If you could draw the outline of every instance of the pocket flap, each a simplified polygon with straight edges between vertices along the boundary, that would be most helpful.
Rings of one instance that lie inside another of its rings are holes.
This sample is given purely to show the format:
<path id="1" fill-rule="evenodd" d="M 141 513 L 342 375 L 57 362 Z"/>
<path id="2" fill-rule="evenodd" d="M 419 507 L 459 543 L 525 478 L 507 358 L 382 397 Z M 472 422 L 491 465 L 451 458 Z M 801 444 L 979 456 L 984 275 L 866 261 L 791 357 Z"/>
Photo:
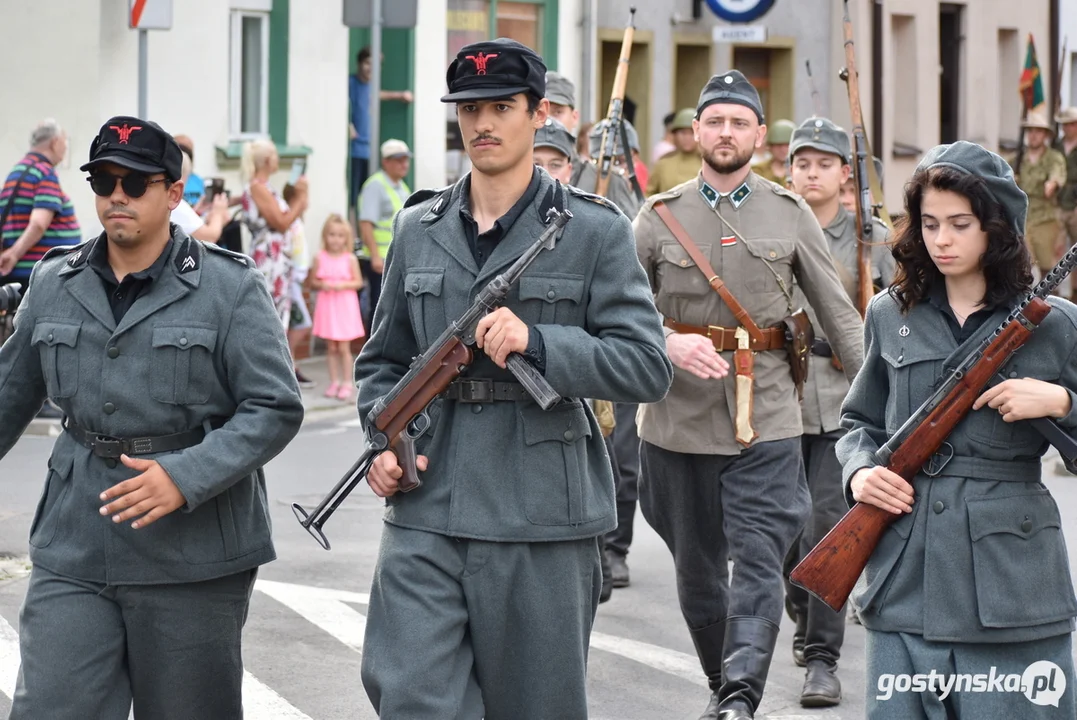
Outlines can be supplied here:
<path id="1" fill-rule="evenodd" d="M 559 441 L 566 444 L 571 444 L 582 438 L 591 436 L 591 428 L 586 411 L 580 403 L 576 402 L 543 411 L 536 407 L 523 409 L 521 413 L 522 418 L 525 443 L 530 446 L 545 441 Z"/>
<path id="2" fill-rule="evenodd" d="M 35 325 L 31 340 L 32 345 L 44 344 L 49 346 L 64 345 L 75 348 L 80 329 L 82 323 L 61 323 L 49 321 L 40 321 Z"/>
<path id="3" fill-rule="evenodd" d="M 580 275 L 548 274 L 537 274 L 520 277 L 519 282 L 519 300 L 527 300 L 538 299 L 551 303 L 563 300 L 570 300 L 578 304 L 582 301 L 584 289 L 584 278 Z"/>
<path id="4" fill-rule="evenodd" d="M 900 349 L 896 352 L 884 350 L 880 354 L 886 362 L 896 369 L 924 361 L 945 360 L 952 352 L 942 348 L 936 348 L 912 343 L 909 347 Z"/>
<path id="5" fill-rule="evenodd" d="M 667 243 L 661 246 L 660 251 L 663 260 L 679 267 L 688 268 L 692 268 L 696 267 L 696 263 L 679 243 Z M 701 252 L 707 253 L 701 245 Z"/>
<path id="6" fill-rule="evenodd" d="M 1007 533 L 1024 538 L 1030 538 L 1044 528 L 1061 528 L 1059 509 L 1052 496 L 1046 492 L 1033 494 L 986 499 L 969 497 L 966 501 L 969 515 L 970 536 L 973 543 L 989 535 L 1000 533 Z"/>
<path id="7" fill-rule="evenodd" d="M 427 294 L 439 297 L 442 293 L 444 269 L 436 270 L 414 270 L 407 273 L 405 280 L 405 291 L 407 295 L 416 296 Z"/>
<path id="8" fill-rule="evenodd" d="M 53 451 L 48 460 L 47 466 L 52 472 L 56 473 L 57 477 L 66 479 L 71 473 L 74 461 L 74 454 L 65 448 L 61 448 L 61 443 L 57 443 L 54 447 Z"/>
<path id="9" fill-rule="evenodd" d="M 754 239 L 745 243 L 748 252 L 756 257 L 769 262 L 774 262 L 790 256 L 795 251 L 795 242 L 791 240 L 775 239 Z"/>
<path id="10" fill-rule="evenodd" d="M 180 326 L 157 326 L 153 328 L 152 344 L 153 348 L 166 347 L 175 347 L 181 350 L 187 350 L 196 345 L 202 347 L 211 352 L 214 350 L 218 332 L 215 328 Z"/>

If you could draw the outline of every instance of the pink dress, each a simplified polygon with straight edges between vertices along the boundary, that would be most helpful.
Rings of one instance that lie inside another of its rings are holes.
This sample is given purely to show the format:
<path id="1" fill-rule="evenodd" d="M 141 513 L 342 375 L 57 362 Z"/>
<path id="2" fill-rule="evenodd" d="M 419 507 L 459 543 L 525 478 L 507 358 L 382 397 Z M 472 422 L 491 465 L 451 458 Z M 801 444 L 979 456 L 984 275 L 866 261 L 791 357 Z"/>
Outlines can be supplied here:
<path id="1" fill-rule="evenodd" d="M 353 289 L 341 290 L 323 290 L 318 291 L 315 307 L 312 332 L 316 337 L 333 341 L 349 341 L 364 337 L 365 333 L 362 321 L 357 291 Z M 334 256 L 322 249 L 317 258 L 317 279 L 329 283 L 353 281 L 352 268 L 352 254 L 346 253 Z"/>

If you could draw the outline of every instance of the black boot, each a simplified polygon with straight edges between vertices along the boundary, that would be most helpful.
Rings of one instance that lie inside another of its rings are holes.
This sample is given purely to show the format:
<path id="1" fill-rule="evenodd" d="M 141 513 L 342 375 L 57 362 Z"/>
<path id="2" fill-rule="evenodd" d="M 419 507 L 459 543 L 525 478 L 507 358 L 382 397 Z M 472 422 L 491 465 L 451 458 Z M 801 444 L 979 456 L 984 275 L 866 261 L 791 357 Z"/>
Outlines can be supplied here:
<path id="1" fill-rule="evenodd" d="M 613 586 L 610 563 L 605 548 L 604 543 L 600 542 L 600 554 L 601 564 L 602 584 L 599 599 L 600 604 L 608 601 L 612 594 Z"/>
<path id="2" fill-rule="evenodd" d="M 724 648 L 725 621 L 720 621 L 700 629 L 689 629 L 703 670 L 707 677 L 712 694 L 709 704 L 699 720 L 716 720 L 718 711 L 718 692 L 722 684 L 722 668 Z"/>
<path id="3" fill-rule="evenodd" d="M 796 624 L 792 641 L 792 653 L 795 664 L 800 667 L 806 667 L 805 653 L 805 649 L 807 629 L 807 622 L 804 615 L 799 615 L 796 619 Z"/>
<path id="4" fill-rule="evenodd" d="M 836 674 L 836 665 L 820 660 L 813 660 L 808 663 L 806 677 L 800 698 L 800 702 L 803 707 L 830 707 L 840 704 L 841 698 L 841 686 Z"/>
<path id="5" fill-rule="evenodd" d="M 719 693 L 720 702 L 718 720 L 751 720 L 762 699 L 779 629 L 776 624 L 764 618 L 749 616 L 735 616 L 727 619 L 724 649 L 723 674 L 723 684 Z"/>
<path id="6" fill-rule="evenodd" d="M 606 557 L 609 564 L 612 584 L 613 588 L 624 588 L 630 586 L 630 576 L 626 561 L 626 556 L 610 548 L 606 551 Z"/>

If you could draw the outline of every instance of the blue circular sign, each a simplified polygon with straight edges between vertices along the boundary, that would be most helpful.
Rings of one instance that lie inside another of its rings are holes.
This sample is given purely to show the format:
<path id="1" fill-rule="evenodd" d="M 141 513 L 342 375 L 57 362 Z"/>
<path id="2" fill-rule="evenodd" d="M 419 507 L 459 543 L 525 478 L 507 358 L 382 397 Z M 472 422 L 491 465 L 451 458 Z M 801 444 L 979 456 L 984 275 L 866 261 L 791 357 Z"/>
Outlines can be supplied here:
<path id="1" fill-rule="evenodd" d="M 774 4 L 775 0 L 706 0 L 707 5 L 716 16 L 730 23 L 746 23 L 751 22 L 761 17 L 771 9 Z"/>

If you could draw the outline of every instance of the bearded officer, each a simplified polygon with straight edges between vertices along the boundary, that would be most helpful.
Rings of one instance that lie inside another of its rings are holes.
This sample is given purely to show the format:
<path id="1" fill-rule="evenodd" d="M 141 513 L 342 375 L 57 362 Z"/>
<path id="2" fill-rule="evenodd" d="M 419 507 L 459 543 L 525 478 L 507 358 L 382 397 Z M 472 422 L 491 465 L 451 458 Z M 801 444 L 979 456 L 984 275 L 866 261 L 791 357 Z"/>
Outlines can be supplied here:
<path id="1" fill-rule="evenodd" d="M 406 495 L 397 494 L 401 472 L 393 452 L 380 454 L 366 480 L 388 503 L 364 639 L 363 683 L 379 716 L 412 720 L 586 718 L 586 655 L 601 584 L 598 537 L 616 526 L 613 477 L 598 425 L 579 398 L 651 403 L 664 396 L 672 377 L 652 296 L 635 254 L 629 220 L 607 201 L 558 184 L 533 165 L 534 135 L 548 119 L 544 62 L 533 51 L 512 40 L 500 39 L 464 46 L 448 69 L 446 103 L 453 103 L 473 170 L 448 190 L 417 192 L 397 217 L 385 285 L 369 339 L 356 363 L 361 418 L 404 376 L 413 360 L 467 309 L 477 293 L 535 243 L 551 207 L 573 213 L 554 249 L 542 252 L 510 292 L 506 304 L 481 320 L 475 333 L 480 356 L 431 408 L 432 428 L 417 444 L 422 485 Z M 543 412 L 504 367 L 510 351 L 527 357 L 565 400 Z"/>
<path id="2" fill-rule="evenodd" d="M 257 567 L 274 559 L 263 468 L 299 430 L 303 409 L 286 341 L 263 278 L 248 258 L 188 238 L 168 217 L 183 198 L 180 147 L 155 122 L 117 116 L 101 127 L 86 165 L 104 233 L 79 247 L 51 250 L 36 267 L 15 321 L 15 333 L 0 349 L 0 458 L 12 447 L 47 396 L 65 412 L 64 428 L 51 453 L 47 483 L 29 535 L 33 568 L 20 620 L 21 665 L 10 717 L 14 720 L 126 720 L 133 702 L 135 718 L 230 720 L 243 716 L 241 636 Z"/>
<path id="3" fill-rule="evenodd" d="M 704 163 L 696 178 L 649 199 L 634 223 L 639 257 L 651 281 L 659 311 L 665 316 L 667 351 L 676 368 L 673 386 L 666 399 L 642 408 L 639 433 L 642 440 L 640 502 L 645 517 L 665 541 L 674 557 L 680 605 L 713 693 L 703 719 L 741 720 L 753 717 L 762 697 L 781 616 L 783 559 L 807 519 L 811 507 L 800 455 L 801 416 L 780 322 L 794 311 L 793 282 L 802 288 L 851 379 L 862 361 L 861 320 L 839 281 L 821 229 L 807 204 L 793 193 L 752 173 L 748 164 L 767 133 L 759 95 L 743 74 L 736 70 L 712 77 L 701 93 L 693 125 Z M 735 564 L 732 578 L 727 577 L 730 558 Z"/>

